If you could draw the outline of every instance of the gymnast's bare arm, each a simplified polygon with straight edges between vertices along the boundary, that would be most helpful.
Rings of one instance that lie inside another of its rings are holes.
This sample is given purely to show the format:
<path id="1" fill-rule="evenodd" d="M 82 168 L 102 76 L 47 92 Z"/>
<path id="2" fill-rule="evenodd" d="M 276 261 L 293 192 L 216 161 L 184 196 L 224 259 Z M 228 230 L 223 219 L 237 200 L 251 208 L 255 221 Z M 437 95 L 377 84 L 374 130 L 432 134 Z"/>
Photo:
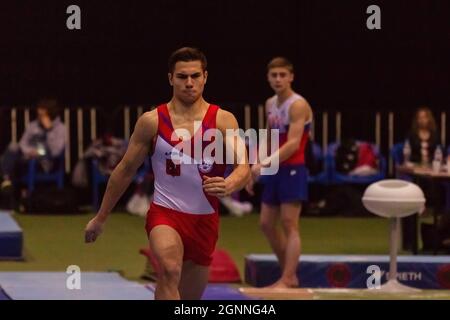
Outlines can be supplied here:
<path id="1" fill-rule="evenodd" d="M 239 129 L 237 121 L 233 114 L 227 111 L 220 109 L 217 115 L 217 127 L 225 138 L 224 141 L 226 152 L 232 152 L 234 169 L 230 175 L 226 178 L 220 177 L 205 177 L 204 186 L 204 190 L 207 194 L 219 197 L 225 197 L 231 195 L 232 193 L 241 189 L 246 185 L 250 178 L 250 171 L 245 143 L 240 136 L 230 134 L 229 130 L 235 132 Z"/>
<path id="2" fill-rule="evenodd" d="M 105 194 L 104 195 L 101 206 L 97 214 L 87 225 L 85 231 L 85 243 L 94 242 L 102 231 L 103 225 L 107 219 L 109 214 L 132 181 L 138 169 L 142 164 L 149 153 L 153 139 L 157 132 L 158 122 L 158 118 L 156 109 L 142 115 L 138 120 L 128 146 L 126 153 L 121 161 L 114 170 L 109 178 Z"/>

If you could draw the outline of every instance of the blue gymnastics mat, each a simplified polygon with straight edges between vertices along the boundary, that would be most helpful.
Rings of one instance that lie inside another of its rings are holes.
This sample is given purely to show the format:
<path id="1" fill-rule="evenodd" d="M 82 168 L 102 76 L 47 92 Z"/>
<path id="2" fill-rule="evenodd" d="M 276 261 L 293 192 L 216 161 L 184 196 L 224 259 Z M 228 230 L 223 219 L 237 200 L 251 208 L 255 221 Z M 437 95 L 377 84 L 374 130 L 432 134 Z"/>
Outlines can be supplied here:
<path id="1" fill-rule="evenodd" d="M 202 297 L 202 300 L 249 300 L 254 299 L 242 294 L 236 289 L 226 284 L 208 284 L 208 285 Z"/>
<path id="2" fill-rule="evenodd" d="M 154 300 L 154 285 L 145 285 L 126 280 L 116 273 L 108 273 L 86 272 L 81 273 L 81 290 L 69 290 L 66 285 L 67 280 L 70 275 L 62 272 L 0 272 L 0 300 L 108 300 Z M 236 289 L 226 284 L 208 284 L 208 285 L 201 300 L 248 300 L 252 298 L 242 294 Z"/>
<path id="3" fill-rule="evenodd" d="M 21 259 L 22 257 L 23 235 L 22 230 L 13 218 L 11 214 L 5 211 L 0 211 L 0 260 Z"/>
<path id="4" fill-rule="evenodd" d="M 207 285 L 202 297 L 202 300 L 251 300 L 254 299 L 241 293 L 238 290 L 227 284 L 211 283 Z M 150 284 L 146 287 L 154 293 L 155 288 L 154 284 Z"/>
<path id="5" fill-rule="evenodd" d="M 3 290 L 3 297 L 0 293 L 0 299 L 6 296 L 10 299 L 15 300 L 153 300 L 154 296 L 153 292 L 141 284 L 124 279 L 119 274 L 113 273 L 81 272 L 81 290 L 72 290 L 68 289 L 66 284 L 67 280 L 70 275 L 63 272 L 0 272 L 0 291 Z"/>

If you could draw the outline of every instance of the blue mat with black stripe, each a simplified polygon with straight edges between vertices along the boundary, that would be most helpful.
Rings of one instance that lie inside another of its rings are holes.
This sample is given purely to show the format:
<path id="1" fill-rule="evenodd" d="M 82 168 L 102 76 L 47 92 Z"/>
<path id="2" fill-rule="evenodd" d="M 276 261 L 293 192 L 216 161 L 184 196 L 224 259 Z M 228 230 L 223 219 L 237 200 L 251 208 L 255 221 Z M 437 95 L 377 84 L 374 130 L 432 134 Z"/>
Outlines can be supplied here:
<path id="1" fill-rule="evenodd" d="M 13 218 L 11 214 L 5 211 L 0 211 L 0 260 L 17 260 L 22 258 L 23 234 L 22 230 Z"/>

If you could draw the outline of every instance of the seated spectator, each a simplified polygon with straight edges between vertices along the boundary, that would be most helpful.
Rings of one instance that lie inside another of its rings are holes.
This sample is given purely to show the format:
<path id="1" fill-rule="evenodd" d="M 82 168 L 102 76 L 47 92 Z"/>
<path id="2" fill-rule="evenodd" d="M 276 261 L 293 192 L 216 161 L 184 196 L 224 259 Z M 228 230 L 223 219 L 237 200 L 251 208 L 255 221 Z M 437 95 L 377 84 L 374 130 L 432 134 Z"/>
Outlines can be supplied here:
<path id="1" fill-rule="evenodd" d="M 59 110 L 57 101 L 54 99 L 41 99 L 37 105 L 37 119 L 33 121 L 28 125 L 23 134 L 18 145 L 11 143 L 1 157 L 0 161 L 1 179 L 2 177 L 1 188 L 2 195 L 6 195 L 13 202 L 13 192 L 19 180 L 27 161 L 33 158 L 37 159 L 41 170 L 45 172 L 50 172 L 54 166 L 54 161 L 63 151 L 65 147 L 65 138 L 66 130 L 65 126 L 58 115 Z"/>
<path id="2" fill-rule="evenodd" d="M 121 138 L 115 137 L 110 132 L 106 132 L 101 138 L 94 141 L 85 152 L 84 158 L 93 158 L 98 160 L 99 167 L 99 171 L 104 175 L 110 175 L 114 169 L 121 160 L 126 152 L 127 146 L 127 141 Z"/>
<path id="3" fill-rule="evenodd" d="M 379 166 L 377 157 L 375 151 L 370 143 L 364 142 L 358 142 L 358 153 L 356 166 L 353 170 L 349 172 L 349 175 L 362 176 L 368 176 L 377 174 L 379 171 Z"/>
<path id="4" fill-rule="evenodd" d="M 420 107 L 416 112 L 413 120 L 411 130 L 407 136 L 411 149 L 410 161 L 416 164 L 419 164 L 425 166 L 430 166 L 433 158 L 434 152 L 438 144 L 438 138 L 436 122 L 431 111 L 428 107 Z"/>
<path id="5" fill-rule="evenodd" d="M 411 129 L 406 138 L 410 146 L 410 151 L 409 162 L 419 165 L 429 167 L 433 161 L 434 153 L 438 145 L 438 138 L 436 122 L 431 110 L 427 107 L 421 107 L 416 110 L 412 123 Z M 444 201 L 443 190 L 440 188 L 434 188 L 432 180 L 422 179 L 416 179 L 415 181 L 423 191 L 427 200 L 426 204 L 427 208 L 431 207 L 438 212 Z M 414 216 L 410 216 L 402 219 L 403 238 L 402 241 L 404 250 L 412 249 L 414 247 L 413 243 L 416 236 L 416 224 L 413 220 L 418 218 Z M 425 250 L 429 245 L 430 235 L 433 240 L 437 239 L 436 230 L 432 228 L 427 229 L 425 223 L 421 227 L 422 239 Z M 431 229 L 431 233 L 426 232 Z"/>
<path id="6" fill-rule="evenodd" d="M 375 151 L 370 143 L 364 142 L 358 142 L 353 139 L 344 139 L 337 149 L 335 157 L 336 169 L 339 173 L 357 176 L 368 176 L 377 174 L 379 170 L 379 166 L 377 157 Z"/>
<path id="7" fill-rule="evenodd" d="M 108 129 L 101 137 L 93 141 L 84 153 L 83 158 L 78 161 L 73 172 L 72 179 L 72 184 L 77 187 L 83 188 L 88 186 L 89 184 L 88 170 L 87 169 L 88 165 L 87 160 L 94 159 L 98 161 L 98 170 L 102 175 L 109 176 L 125 154 L 127 147 L 127 140 L 113 136 L 111 132 Z"/>

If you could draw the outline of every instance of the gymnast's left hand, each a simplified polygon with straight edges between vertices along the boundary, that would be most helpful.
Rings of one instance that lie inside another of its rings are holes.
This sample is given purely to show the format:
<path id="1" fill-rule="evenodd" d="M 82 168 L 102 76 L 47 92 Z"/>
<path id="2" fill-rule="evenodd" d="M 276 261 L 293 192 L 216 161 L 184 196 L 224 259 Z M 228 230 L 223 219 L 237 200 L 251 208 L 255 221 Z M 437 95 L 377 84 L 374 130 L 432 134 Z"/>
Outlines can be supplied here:
<path id="1" fill-rule="evenodd" d="M 209 195 L 219 197 L 223 197 L 227 196 L 231 194 L 228 184 L 225 178 L 221 177 L 213 177 L 203 176 L 204 181 L 203 182 L 203 191 Z"/>

